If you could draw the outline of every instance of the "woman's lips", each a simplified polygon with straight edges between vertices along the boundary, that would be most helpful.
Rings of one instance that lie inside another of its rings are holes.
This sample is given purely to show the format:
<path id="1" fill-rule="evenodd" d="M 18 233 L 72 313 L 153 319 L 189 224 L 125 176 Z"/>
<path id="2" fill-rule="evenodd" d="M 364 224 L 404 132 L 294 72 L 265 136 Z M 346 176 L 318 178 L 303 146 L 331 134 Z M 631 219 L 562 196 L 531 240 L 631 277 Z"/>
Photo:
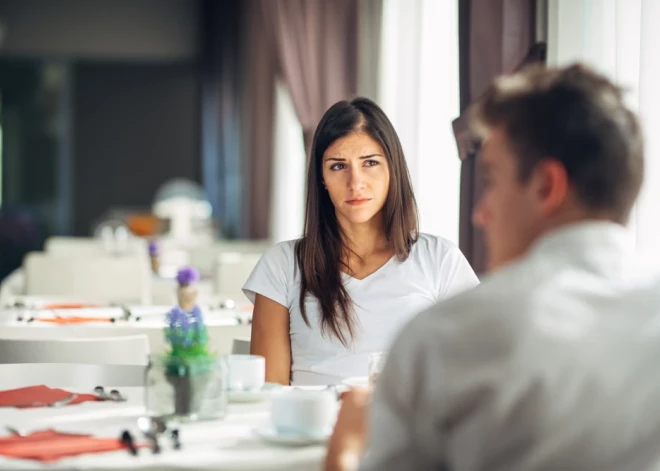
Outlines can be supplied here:
<path id="1" fill-rule="evenodd" d="M 350 205 L 357 206 L 364 204 L 370 201 L 372 199 L 368 198 L 358 198 L 354 199 L 346 201 L 346 203 Z"/>

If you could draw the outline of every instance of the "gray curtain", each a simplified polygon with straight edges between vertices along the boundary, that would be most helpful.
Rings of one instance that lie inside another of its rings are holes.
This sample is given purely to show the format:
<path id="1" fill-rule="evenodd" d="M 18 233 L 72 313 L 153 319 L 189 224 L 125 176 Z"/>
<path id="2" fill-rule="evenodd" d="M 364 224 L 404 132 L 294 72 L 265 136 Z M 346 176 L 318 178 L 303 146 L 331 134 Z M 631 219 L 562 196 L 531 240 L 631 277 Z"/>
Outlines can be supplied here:
<path id="1" fill-rule="evenodd" d="M 494 78 L 502 74 L 513 72 L 527 55 L 535 40 L 536 17 L 535 0 L 459 0 L 460 98 L 462 112 L 483 93 Z M 482 234 L 472 224 L 472 212 L 480 196 L 481 190 L 481 176 L 477 158 L 478 148 L 470 139 L 467 129 L 464 114 L 454 122 L 454 129 L 460 156 L 462 160 L 460 206 L 460 247 L 477 274 L 485 272 L 485 250 Z"/>
<path id="2" fill-rule="evenodd" d="M 270 20 L 279 69 L 290 90 L 297 115 L 302 125 L 306 150 L 310 150 L 313 133 L 318 122 L 327 108 L 337 101 L 349 98 L 357 92 L 358 72 L 357 62 L 358 52 L 358 22 L 359 0 L 261 0 L 264 17 Z"/>
<path id="3" fill-rule="evenodd" d="M 337 101 L 349 98 L 357 93 L 358 73 L 358 22 L 359 0 L 244 0 L 246 11 L 245 26 L 247 51 L 244 67 L 244 94 L 246 102 L 242 118 L 242 127 L 245 131 L 242 144 L 245 150 L 244 174 L 248 177 L 244 192 L 244 217 L 247 222 L 247 235 L 252 238 L 265 238 L 269 236 L 274 117 L 274 89 L 276 76 L 280 76 L 289 88 L 297 115 L 303 128 L 303 141 L 309 154 L 314 130 L 325 110 Z"/>

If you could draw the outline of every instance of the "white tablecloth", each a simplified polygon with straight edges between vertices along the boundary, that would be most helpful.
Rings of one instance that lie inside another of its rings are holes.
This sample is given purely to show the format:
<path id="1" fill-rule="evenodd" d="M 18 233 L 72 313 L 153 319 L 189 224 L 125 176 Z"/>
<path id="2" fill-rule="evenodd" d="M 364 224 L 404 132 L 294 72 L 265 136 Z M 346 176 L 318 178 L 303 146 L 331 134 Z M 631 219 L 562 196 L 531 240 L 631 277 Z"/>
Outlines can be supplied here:
<path id="1" fill-rule="evenodd" d="M 270 470 L 304 471 L 321 469 L 325 451 L 325 446 L 294 447 L 283 447 L 267 444 L 253 434 L 253 428 L 269 424 L 268 401 L 257 404 L 230 404 L 229 413 L 225 420 L 180 425 L 181 450 L 173 450 L 168 437 L 161 437 L 162 453 L 154 456 L 150 449 L 142 449 L 137 457 L 133 457 L 126 451 L 82 455 L 47 464 L 28 460 L 9 459 L 0 455 L 0 468 L 39 470 L 47 469 L 116 470 L 123 469 L 138 470 L 155 469 L 226 470 L 237 471 Z M 121 392 L 128 396 L 128 403 L 101 402 L 87 403 L 55 409 L 51 408 L 27 409 L 0 408 L 0 434 L 5 434 L 1 426 L 12 426 L 26 432 L 52 427 L 60 431 L 83 433 L 92 433 L 96 436 L 118 437 L 123 429 L 130 429 L 136 437 L 142 438 L 137 429 L 136 419 L 144 413 L 143 388 L 122 388 Z"/>

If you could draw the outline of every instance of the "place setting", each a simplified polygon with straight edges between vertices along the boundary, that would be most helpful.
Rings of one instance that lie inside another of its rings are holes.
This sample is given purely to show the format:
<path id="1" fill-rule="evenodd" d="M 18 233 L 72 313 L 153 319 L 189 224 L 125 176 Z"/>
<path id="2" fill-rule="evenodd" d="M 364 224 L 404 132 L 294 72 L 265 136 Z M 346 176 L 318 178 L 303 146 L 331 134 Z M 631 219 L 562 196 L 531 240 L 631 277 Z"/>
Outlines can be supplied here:
<path id="1" fill-rule="evenodd" d="M 78 393 L 57 388 L 51 388 L 45 385 L 37 385 L 0 391 L 0 408 L 14 408 L 23 409 L 43 407 L 52 408 L 58 408 L 71 405 L 81 404 L 85 402 L 97 402 L 101 401 L 118 402 L 126 402 L 126 398 L 118 389 L 112 389 L 108 391 L 102 386 L 95 387 L 93 391 L 89 393 Z"/>
<path id="2" fill-rule="evenodd" d="M 278 391 L 270 396 L 270 423 L 253 429 L 255 435 L 272 444 L 288 446 L 305 446 L 324 444 L 331 435 L 337 415 L 339 404 L 336 394 L 331 389 L 311 390 L 293 388 Z"/>
<path id="3" fill-rule="evenodd" d="M 0 410 L 16 409 L 15 413 L 4 412 L 3 420 L 4 424 L 0 430 L 0 455 L 10 458 L 47 462 L 53 462 L 63 458 L 85 454 L 127 450 L 131 448 L 119 434 L 94 434 L 87 431 L 76 431 L 87 429 L 84 419 L 76 424 L 75 418 L 87 415 L 52 415 L 44 416 L 37 410 L 69 408 L 86 403 L 124 403 L 128 399 L 120 390 L 101 386 L 96 387 L 90 392 L 72 391 L 39 385 L 0 391 Z M 145 447 L 145 443 L 133 442 L 134 447 Z M 54 429 L 53 422 L 59 423 Z"/>
<path id="4" fill-rule="evenodd" d="M 227 357 L 228 367 L 228 400 L 232 403 L 252 403 L 261 402 L 269 398 L 271 394 L 282 389 L 282 385 L 274 383 L 265 383 L 265 359 L 263 356 L 234 354 Z"/>

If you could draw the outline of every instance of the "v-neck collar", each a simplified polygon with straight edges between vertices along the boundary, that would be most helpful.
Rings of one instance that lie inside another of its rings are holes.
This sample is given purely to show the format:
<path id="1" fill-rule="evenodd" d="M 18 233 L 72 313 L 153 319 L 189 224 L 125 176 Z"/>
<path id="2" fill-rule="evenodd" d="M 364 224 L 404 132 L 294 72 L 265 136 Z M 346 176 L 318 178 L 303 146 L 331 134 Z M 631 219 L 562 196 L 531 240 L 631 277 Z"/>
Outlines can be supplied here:
<path id="1" fill-rule="evenodd" d="M 352 276 L 341 270 L 342 277 L 346 278 L 349 281 L 360 284 L 366 282 L 377 275 L 381 272 L 387 267 L 396 259 L 396 255 L 391 256 L 386 262 L 373 272 L 365 277 L 366 278 L 359 279 Z"/>

